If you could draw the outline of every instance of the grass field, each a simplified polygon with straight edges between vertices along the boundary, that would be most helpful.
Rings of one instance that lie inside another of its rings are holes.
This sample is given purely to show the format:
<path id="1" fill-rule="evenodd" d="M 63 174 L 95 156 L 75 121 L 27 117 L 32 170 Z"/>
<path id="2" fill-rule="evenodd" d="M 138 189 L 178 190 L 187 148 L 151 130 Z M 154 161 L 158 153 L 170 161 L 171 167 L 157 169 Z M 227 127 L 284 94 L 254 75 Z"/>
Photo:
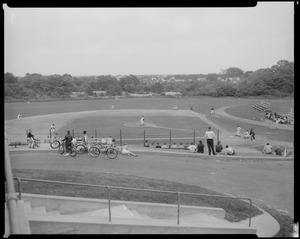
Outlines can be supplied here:
<path id="1" fill-rule="evenodd" d="M 9 103 L 5 103 L 5 120 L 16 119 L 19 112 L 24 117 L 57 113 L 61 113 L 94 110 L 109 110 L 113 104 L 115 109 L 172 109 L 175 103 L 178 107 L 180 110 L 189 110 L 191 104 L 193 107 L 194 111 L 209 115 L 211 107 L 217 108 L 232 105 L 236 108 L 239 104 L 244 106 L 237 108 L 237 111 L 229 109 L 229 113 L 242 117 L 253 119 L 252 113 L 253 115 L 258 111 L 249 111 L 251 105 L 260 101 L 260 99 L 242 99 L 226 97 L 222 98 L 201 97 L 199 98 L 184 98 L 180 99 L 166 98 L 129 98 L 116 100 L 112 99 L 107 99 L 68 101 L 40 102 L 32 102 L 28 105 L 27 102 Z M 273 110 L 278 113 L 287 113 L 294 104 L 294 99 L 282 99 L 278 100 L 265 100 L 270 102 Z"/>
<path id="2" fill-rule="evenodd" d="M 9 129 L 7 133 L 26 139 L 25 130 L 29 128 L 34 129 L 34 134 L 39 135 L 47 134 L 51 124 L 55 123 L 59 134 L 64 135 L 66 131 L 74 129 L 77 136 L 81 135 L 82 131 L 87 130 L 92 136 L 97 128 L 98 136 L 109 136 L 118 137 L 121 129 L 125 138 L 143 138 L 144 130 L 149 137 L 168 137 L 171 128 L 173 136 L 191 137 L 182 143 L 190 143 L 195 129 L 197 139 L 203 136 L 209 122 L 223 129 L 221 137 L 223 143 L 235 146 L 242 146 L 259 150 L 268 141 L 275 145 L 292 144 L 294 140 L 293 130 L 285 130 L 275 131 L 267 127 L 254 124 L 243 123 L 242 128 L 249 129 L 253 126 L 257 135 L 256 141 L 248 141 L 238 138 L 231 138 L 235 131 L 236 125 L 242 122 L 236 121 L 209 114 L 212 106 L 216 108 L 230 106 L 225 112 L 234 116 L 251 120 L 258 121 L 263 114 L 252 109 L 251 105 L 260 101 L 259 99 L 216 98 L 202 97 L 187 99 L 154 98 L 108 100 L 88 100 L 55 102 L 5 103 L 5 127 Z M 206 190 L 200 187 L 196 189 L 187 185 L 176 185 L 171 182 L 157 181 L 150 179 L 118 177 L 114 176 L 110 183 L 122 183 L 126 186 L 134 184 L 139 187 L 152 187 L 159 189 L 183 188 L 187 190 Z M 80 172 L 68 173 L 61 175 L 45 172 L 35 172 L 26 170 L 13 172 L 28 177 L 40 177 L 49 175 L 47 179 L 76 181 L 76 178 L 80 178 L 86 182 L 99 182 L 96 175 L 84 175 Z M 290 235 L 292 222 L 291 218 L 281 213 L 263 207 L 280 222 L 281 231 L 277 236 L 285 236 Z M 286 99 L 276 100 L 265 100 L 271 102 L 274 112 L 281 113 L 286 113 L 295 106 L 293 99 Z M 242 214 L 235 214 L 242 209 L 227 205 L 228 217 L 231 221 L 243 218 Z M 146 117 L 146 126 L 142 128 L 138 126 L 141 115 Z M 198 118 L 189 110 L 190 105 L 193 105 L 194 111 L 200 114 Z M 99 175 L 101 180 L 107 180 L 113 175 Z M 23 117 L 22 121 L 17 121 L 16 116 L 20 113 Z M 171 110 L 175 103 L 179 107 L 178 111 Z M 28 187 L 25 189 L 33 192 L 37 189 Z M 52 189 L 59 194 L 63 189 Z M 213 206 L 221 206 L 222 202 L 218 202 Z M 121 194 L 121 199 L 125 199 L 127 195 Z M 148 198 L 144 194 L 141 198 Z M 71 190 L 68 195 L 73 195 Z M 114 110 L 110 109 L 114 104 Z M 80 191 L 84 195 L 86 191 Z M 214 131 L 218 128 L 213 126 Z"/>
<path id="3" fill-rule="evenodd" d="M 120 131 L 121 129 L 123 138 L 144 138 L 144 129 L 148 139 L 155 138 L 169 138 L 171 129 L 173 138 L 180 137 L 188 139 L 171 141 L 173 142 L 187 144 L 192 142 L 195 133 L 196 140 L 200 140 L 203 137 L 208 125 L 211 125 L 216 134 L 218 128 L 221 131 L 220 138 L 233 146 L 242 145 L 249 145 L 248 142 L 236 140 L 230 137 L 235 131 L 238 123 L 244 129 L 254 128 L 258 139 L 262 140 L 255 145 L 249 147 L 256 148 L 262 147 L 267 141 L 273 141 L 273 145 L 292 147 L 294 140 L 293 130 L 281 130 L 280 133 L 269 128 L 248 123 L 242 123 L 236 120 L 231 120 L 221 117 L 215 117 L 210 115 L 210 111 L 211 105 L 217 109 L 221 107 L 231 106 L 224 111 L 238 117 L 252 120 L 257 123 L 264 114 L 257 111 L 251 108 L 252 104 L 259 102 L 259 99 L 217 98 L 203 97 L 199 98 L 185 98 L 181 99 L 163 98 L 136 98 L 96 100 L 84 100 L 55 102 L 9 103 L 5 103 L 5 112 L 6 126 L 11 136 L 20 137 L 25 138 L 25 131 L 30 128 L 34 130 L 34 134 L 38 135 L 46 139 L 49 134 L 49 128 L 52 123 L 55 123 L 57 132 L 60 136 L 64 136 L 67 130 L 74 131 L 74 136 L 79 137 L 85 129 L 91 136 L 120 138 Z M 278 112 L 288 112 L 294 105 L 293 99 L 286 99 L 274 100 L 266 100 L 271 102 L 272 108 Z M 145 115 L 146 125 L 143 127 L 139 127 L 139 123 L 141 115 Z M 194 111 L 200 115 L 198 118 L 189 111 L 190 105 L 193 105 Z M 19 113 L 23 116 L 22 121 L 17 121 L 15 116 Z M 179 107 L 178 112 L 172 109 L 175 103 Z M 114 110 L 110 110 L 112 105 L 114 105 Z"/>

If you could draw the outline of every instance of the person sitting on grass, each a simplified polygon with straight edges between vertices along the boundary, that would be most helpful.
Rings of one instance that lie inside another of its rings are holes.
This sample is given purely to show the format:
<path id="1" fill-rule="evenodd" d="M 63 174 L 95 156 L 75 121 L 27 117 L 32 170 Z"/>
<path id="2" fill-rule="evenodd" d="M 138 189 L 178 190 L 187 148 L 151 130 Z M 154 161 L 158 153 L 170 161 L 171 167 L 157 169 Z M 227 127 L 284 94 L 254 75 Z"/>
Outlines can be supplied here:
<path id="1" fill-rule="evenodd" d="M 122 148 L 121 153 L 121 154 L 126 155 L 137 157 L 138 155 L 130 151 L 129 152 L 128 145 L 126 143 L 121 147 Z"/>
<path id="2" fill-rule="evenodd" d="M 204 153 L 204 145 L 201 140 L 200 140 L 197 146 L 197 153 Z"/>
<path id="3" fill-rule="evenodd" d="M 273 148 L 268 142 L 264 147 L 262 153 L 267 154 L 272 154 L 272 148 Z"/>
<path id="4" fill-rule="evenodd" d="M 158 142 L 156 146 L 154 147 L 156 148 L 161 148 L 161 147 Z"/>
<path id="5" fill-rule="evenodd" d="M 185 147 L 181 142 L 180 145 L 177 147 L 180 149 L 185 149 Z"/>
<path id="6" fill-rule="evenodd" d="M 161 147 L 161 148 L 166 149 L 170 148 L 166 145 L 166 144 L 165 142 Z"/>
<path id="7" fill-rule="evenodd" d="M 193 153 L 195 153 L 197 149 L 197 148 L 192 142 L 190 146 L 188 146 L 188 150 Z"/>
<path id="8" fill-rule="evenodd" d="M 190 150 L 188 149 L 189 145 L 187 142 L 185 146 L 184 144 L 184 149 L 186 150 Z"/>
<path id="9" fill-rule="evenodd" d="M 174 143 L 171 147 L 171 149 L 178 149 L 178 147 L 175 142 Z"/>
<path id="10" fill-rule="evenodd" d="M 144 146 L 145 147 L 150 147 L 149 143 L 148 145 L 148 140 L 146 140 Z"/>
<path id="11" fill-rule="evenodd" d="M 274 151 L 276 155 L 283 156 L 283 151 L 278 145 Z"/>
<path id="12" fill-rule="evenodd" d="M 223 151 L 223 145 L 222 147 L 221 141 L 218 141 L 215 147 L 216 153 L 221 153 L 222 149 Z"/>
<path id="13" fill-rule="evenodd" d="M 224 154 L 227 155 L 235 155 L 236 154 L 234 149 L 233 148 L 228 146 L 227 144 L 225 148 L 223 151 Z"/>

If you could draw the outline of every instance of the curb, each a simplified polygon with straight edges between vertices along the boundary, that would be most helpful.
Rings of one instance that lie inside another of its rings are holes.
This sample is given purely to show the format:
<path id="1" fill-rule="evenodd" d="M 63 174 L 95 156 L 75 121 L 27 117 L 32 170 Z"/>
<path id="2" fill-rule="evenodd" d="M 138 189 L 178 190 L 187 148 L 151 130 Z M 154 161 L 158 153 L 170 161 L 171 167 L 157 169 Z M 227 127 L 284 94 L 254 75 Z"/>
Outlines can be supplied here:
<path id="1" fill-rule="evenodd" d="M 181 152 L 161 151 L 136 149 L 132 149 L 133 152 L 141 154 L 166 156 L 172 156 L 177 157 L 186 156 L 190 158 L 195 158 L 204 160 L 208 159 L 213 160 L 222 160 L 235 161 L 240 160 L 240 161 L 244 160 L 261 161 L 293 161 L 295 157 L 289 157 L 271 156 L 267 157 L 263 156 L 239 155 L 232 156 L 228 155 L 220 155 L 210 156 L 206 154 L 201 154 L 186 152 Z M 10 151 L 8 152 L 28 153 L 46 153 L 57 152 L 57 149 L 24 149 L 12 148 L 8 150 Z"/>

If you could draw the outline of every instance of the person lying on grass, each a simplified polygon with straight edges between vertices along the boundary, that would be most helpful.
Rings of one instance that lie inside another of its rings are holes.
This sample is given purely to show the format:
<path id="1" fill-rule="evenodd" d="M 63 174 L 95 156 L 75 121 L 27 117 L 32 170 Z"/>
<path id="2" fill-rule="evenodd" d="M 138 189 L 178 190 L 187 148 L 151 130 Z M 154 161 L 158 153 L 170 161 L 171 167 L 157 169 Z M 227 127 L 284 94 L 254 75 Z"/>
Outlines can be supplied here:
<path id="1" fill-rule="evenodd" d="M 125 143 L 122 147 L 121 154 L 126 155 L 133 156 L 137 157 L 138 155 L 130 151 L 129 151 L 127 143 L 126 145 Z"/>

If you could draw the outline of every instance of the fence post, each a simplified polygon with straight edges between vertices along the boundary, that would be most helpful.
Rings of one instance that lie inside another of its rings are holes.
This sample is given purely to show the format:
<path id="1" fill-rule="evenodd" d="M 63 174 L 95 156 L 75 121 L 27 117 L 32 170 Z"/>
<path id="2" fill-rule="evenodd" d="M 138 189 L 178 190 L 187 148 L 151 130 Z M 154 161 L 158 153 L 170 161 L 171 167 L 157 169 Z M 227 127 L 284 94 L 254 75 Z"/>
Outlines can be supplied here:
<path id="1" fill-rule="evenodd" d="M 193 134 L 194 146 L 196 144 L 195 139 L 195 130 L 194 130 Z"/>
<path id="2" fill-rule="evenodd" d="M 95 129 L 95 138 L 97 138 L 97 129 Z"/>
<path id="3" fill-rule="evenodd" d="M 219 129 L 217 129 L 217 143 L 219 140 Z"/>
<path id="4" fill-rule="evenodd" d="M 180 195 L 178 191 L 177 193 L 178 200 L 177 211 L 177 222 L 178 226 L 180 223 L 179 219 L 180 211 Z"/>
<path id="5" fill-rule="evenodd" d="M 145 139 L 146 141 L 145 129 L 144 131 L 144 148 L 145 146 Z"/>
<path id="6" fill-rule="evenodd" d="M 170 131 L 170 135 L 169 138 L 170 136 L 169 141 L 170 141 L 169 144 L 169 149 L 171 146 L 171 129 Z"/>
<path id="7" fill-rule="evenodd" d="M 111 198 L 110 191 L 110 187 L 107 187 L 108 191 L 108 202 L 109 216 L 109 222 L 111 222 Z"/>
<path id="8" fill-rule="evenodd" d="M 120 128 L 120 146 L 122 146 L 122 132 Z"/>

